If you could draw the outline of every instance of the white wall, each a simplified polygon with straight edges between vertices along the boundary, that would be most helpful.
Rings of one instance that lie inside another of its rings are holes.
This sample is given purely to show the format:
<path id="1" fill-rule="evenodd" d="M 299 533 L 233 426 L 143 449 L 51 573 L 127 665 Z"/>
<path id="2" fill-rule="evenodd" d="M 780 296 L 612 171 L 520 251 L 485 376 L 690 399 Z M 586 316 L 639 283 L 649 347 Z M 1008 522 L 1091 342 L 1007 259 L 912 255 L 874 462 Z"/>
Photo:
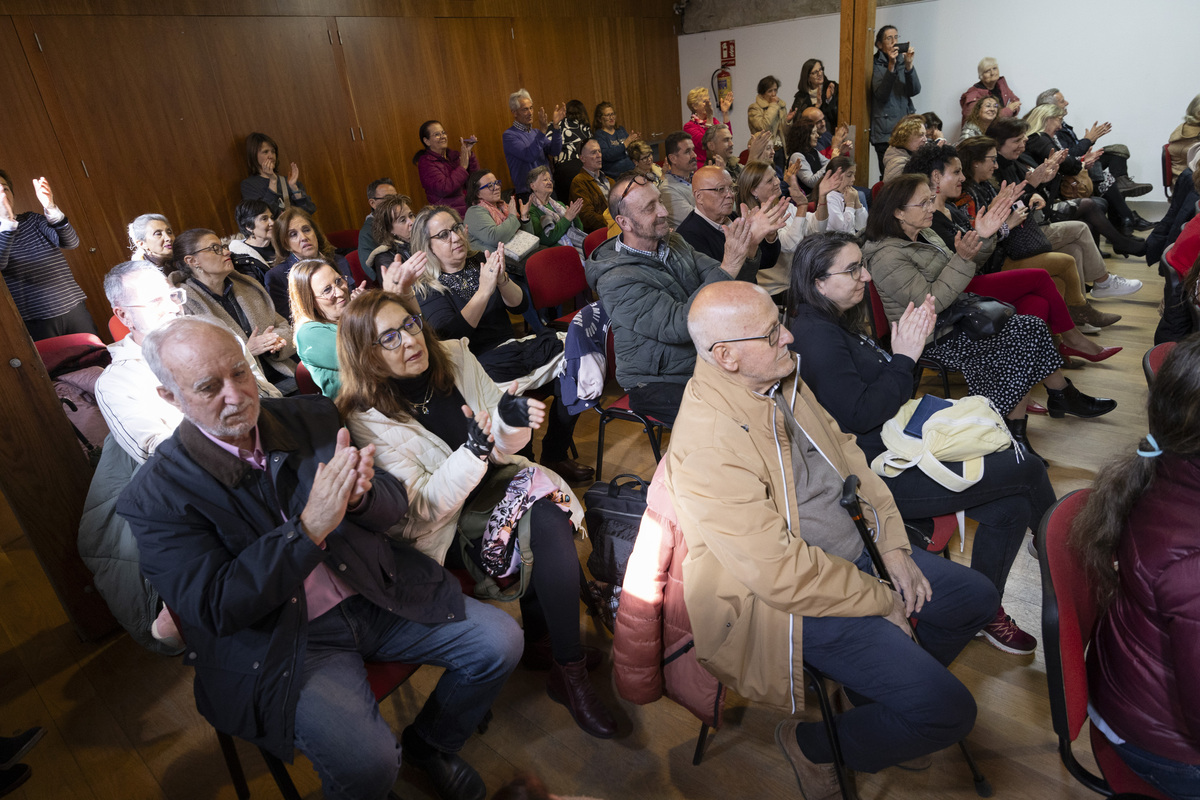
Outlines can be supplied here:
<path id="1" fill-rule="evenodd" d="M 1022 115 L 1032 108 L 1038 92 L 1057 86 L 1071 103 L 1068 120 L 1080 134 L 1096 119 L 1111 121 L 1114 130 L 1099 143 L 1125 143 L 1132 152 L 1130 171 L 1134 178 L 1157 186 L 1147 199 L 1162 200 L 1160 158 L 1162 145 L 1182 117 L 1187 104 L 1200 90 L 1200 79 L 1195 68 L 1195 36 L 1200 20 L 1200 3 L 1190 0 L 1008 0 L 1002 4 L 980 0 L 931 0 L 878 9 L 877 23 L 896 25 L 903 41 L 912 41 L 922 91 L 914 100 L 918 113 L 933 110 L 945 121 L 948 140 L 955 141 L 960 124 L 958 96 L 977 79 L 976 65 L 982 56 L 996 57 L 1011 88 L 1023 100 Z M 745 109 L 754 98 L 757 80 L 770 73 L 782 80 L 780 95 L 789 105 L 805 59 L 822 58 L 829 76 L 837 78 L 840 20 L 837 14 L 679 36 L 681 98 L 694 86 L 709 86 L 712 73 L 719 65 L 719 41 L 736 40 L 738 64 L 733 68 L 735 101 L 732 118 L 737 149 L 744 147 L 747 136 Z M 685 102 L 681 110 L 681 123 L 688 118 Z"/>

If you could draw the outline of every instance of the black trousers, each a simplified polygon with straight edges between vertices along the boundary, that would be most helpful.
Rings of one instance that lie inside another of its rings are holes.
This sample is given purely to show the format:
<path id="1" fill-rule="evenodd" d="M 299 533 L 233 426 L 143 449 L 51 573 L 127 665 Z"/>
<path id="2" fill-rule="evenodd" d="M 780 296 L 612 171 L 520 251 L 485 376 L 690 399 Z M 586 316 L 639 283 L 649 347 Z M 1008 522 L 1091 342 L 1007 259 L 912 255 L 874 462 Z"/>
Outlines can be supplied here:
<path id="1" fill-rule="evenodd" d="M 64 335 L 76 333 L 91 333 L 98 336 L 99 334 L 94 322 L 86 308 L 85 302 L 81 301 L 63 314 L 51 318 L 35 320 L 24 320 L 26 327 L 33 341 L 38 341 Z"/>

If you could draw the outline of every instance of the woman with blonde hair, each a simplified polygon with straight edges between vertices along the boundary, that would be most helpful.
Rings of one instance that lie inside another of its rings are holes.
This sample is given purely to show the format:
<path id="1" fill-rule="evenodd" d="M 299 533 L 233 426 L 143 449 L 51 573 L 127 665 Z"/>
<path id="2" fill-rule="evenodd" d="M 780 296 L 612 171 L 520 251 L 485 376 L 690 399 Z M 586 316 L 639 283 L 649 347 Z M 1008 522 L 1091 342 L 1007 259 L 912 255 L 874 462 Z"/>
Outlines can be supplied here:
<path id="1" fill-rule="evenodd" d="M 342 276 L 325 261 L 318 259 L 304 259 L 295 264 L 288 276 L 288 290 L 294 326 L 297 354 L 323 395 L 330 398 L 337 398 L 341 383 L 336 344 L 338 324 L 352 295 L 350 288 Z"/>
<path id="2" fill-rule="evenodd" d="M 702 143 L 706 129 L 722 123 L 732 132 L 729 114 L 733 101 L 733 95 L 731 91 L 723 93 L 719 99 L 719 107 L 722 119 L 720 123 L 716 121 L 708 88 L 697 87 L 688 92 L 687 99 L 687 106 L 692 113 L 690 119 L 683 125 L 683 130 L 690 135 L 694 143 L 699 168 L 707 163 L 707 154 Z"/>
<path id="3" fill-rule="evenodd" d="M 461 338 L 440 341 L 410 299 L 374 290 L 351 303 L 342 319 L 336 347 L 345 382 L 337 403 L 357 444 L 375 444 L 375 464 L 404 483 L 409 502 L 408 512 L 392 532 L 440 563 L 466 559 L 475 572 L 498 580 L 521 573 L 527 547 L 533 566 L 520 600 L 526 642 L 523 662 L 529 669 L 550 669 L 547 691 L 552 699 L 565 705 L 584 732 L 599 738 L 612 738 L 617 724 L 595 692 L 587 672 L 601 661 L 599 652 L 582 647 L 579 632 L 579 592 L 583 575 L 572 538 L 583 511 L 560 476 L 517 455 L 547 416 L 544 403 L 517 395 L 515 381 L 505 393 L 496 385 Z M 473 541 L 460 538 L 460 517 L 467 509 L 491 513 L 482 537 Z M 477 508 L 478 496 L 488 495 L 491 509 Z M 504 497 L 497 503 L 485 487 Z M 527 540 L 518 541 L 527 522 Z"/>
<path id="4" fill-rule="evenodd" d="M 982 98 L 974 104 L 963 125 L 959 141 L 961 142 L 969 138 L 975 138 L 984 136 L 989 126 L 999 116 L 1000 104 L 994 97 L 988 96 Z"/>
<path id="5" fill-rule="evenodd" d="M 1200 141 L 1200 94 L 1198 94 L 1188 103 L 1182 123 L 1173 130 L 1168 139 L 1168 151 L 1170 155 L 1172 174 L 1177 179 L 1188 166 L 1187 154 L 1190 148 Z"/>
<path id="6" fill-rule="evenodd" d="M 883 181 L 888 182 L 902 174 L 912 156 L 926 141 L 926 130 L 923 116 L 913 114 L 903 117 L 896 125 L 889 139 L 889 146 L 884 153 L 882 161 Z"/>

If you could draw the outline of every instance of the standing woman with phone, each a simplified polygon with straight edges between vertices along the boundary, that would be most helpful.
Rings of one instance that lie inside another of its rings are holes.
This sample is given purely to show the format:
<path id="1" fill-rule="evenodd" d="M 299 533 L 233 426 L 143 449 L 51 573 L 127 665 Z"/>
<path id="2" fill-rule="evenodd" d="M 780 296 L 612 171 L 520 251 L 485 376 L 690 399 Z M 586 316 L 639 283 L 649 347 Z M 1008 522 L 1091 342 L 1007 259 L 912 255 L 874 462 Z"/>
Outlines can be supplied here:
<path id="1" fill-rule="evenodd" d="M 888 148 L 892 131 L 903 116 L 916 113 L 912 99 L 922 88 L 914 65 L 915 52 L 909 43 L 900 43 L 897 29 L 893 26 L 883 26 L 878 31 L 875 41 L 877 51 L 873 63 L 872 96 L 871 141 L 879 160 L 881 177 L 884 151 Z"/>
<path id="2" fill-rule="evenodd" d="M 477 140 L 474 134 L 460 140 L 461 150 L 449 149 L 449 138 L 442 124 L 436 120 L 428 120 L 419 128 L 419 137 L 424 146 L 413 156 L 413 162 L 418 168 L 419 177 L 430 205 L 447 205 L 456 210 L 461 217 L 467 211 L 466 186 L 469 175 L 480 168 L 473 150 Z"/>
<path id="3" fill-rule="evenodd" d="M 245 139 L 245 153 L 249 176 L 241 182 L 240 188 L 243 201 L 261 200 L 267 203 L 276 217 L 289 207 L 294 206 L 310 214 L 315 213 L 316 207 L 299 178 L 299 168 L 296 162 L 292 161 L 286 179 L 276 171 L 279 148 L 275 141 L 266 134 L 254 132 Z"/>

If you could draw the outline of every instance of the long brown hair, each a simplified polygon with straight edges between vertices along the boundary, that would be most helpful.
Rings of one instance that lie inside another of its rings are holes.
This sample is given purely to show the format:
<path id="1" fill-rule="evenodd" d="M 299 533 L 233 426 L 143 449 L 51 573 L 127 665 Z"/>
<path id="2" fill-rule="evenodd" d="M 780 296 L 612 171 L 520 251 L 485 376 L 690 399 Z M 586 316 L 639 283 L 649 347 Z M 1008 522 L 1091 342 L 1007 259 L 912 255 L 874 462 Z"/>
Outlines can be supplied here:
<path id="1" fill-rule="evenodd" d="M 383 360 L 381 347 L 374 345 L 377 338 L 376 319 L 385 305 L 393 303 L 418 316 L 420 312 L 415 300 L 380 290 L 370 290 L 351 300 L 339 321 L 337 339 L 337 350 L 341 387 L 335 403 L 343 417 L 353 412 L 362 412 L 373 408 L 391 419 L 402 422 L 412 419 L 412 405 L 398 389 L 394 377 Z M 428 354 L 430 383 L 434 391 L 446 395 L 454 388 L 454 375 L 449 357 L 430 325 L 424 324 L 422 333 Z"/>
<path id="2" fill-rule="evenodd" d="M 321 259 L 304 259 L 294 264 L 288 275 L 288 293 L 291 316 L 295 327 L 306 321 L 321 322 L 331 322 L 320 312 L 312 286 L 312 277 L 323 268 L 330 268 L 341 277 L 335 268 Z"/>
<path id="3" fill-rule="evenodd" d="M 279 214 L 275 221 L 271 236 L 275 254 L 275 265 L 281 263 L 289 257 L 292 253 L 288 246 L 288 232 L 292 221 L 298 217 L 303 219 L 310 224 L 317 238 L 318 252 L 325 261 L 336 268 L 336 250 L 324 235 L 319 226 L 307 212 L 295 206 L 290 206 Z"/>
<path id="4" fill-rule="evenodd" d="M 767 174 L 774 169 L 772 165 L 764 161 L 749 161 L 744 166 L 736 182 L 737 196 L 737 204 L 745 205 L 752 209 L 759 205 L 757 198 L 753 195 L 754 191 Z"/>
<path id="5" fill-rule="evenodd" d="M 379 201 L 373 212 L 372 229 L 377 245 L 384 245 L 390 249 L 397 239 L 392 231 L 392 227 L 398 217 L 403 206 L 408 206 L 412 211 L 412 199 L 406 195 L 397 194 L 386 197 Z"/>
<path id="6" fill-rule="evenodd" d="M 1081 556 L 1090 575 L 1097 600 L 1103 609 L 1114 599 L 1118 585 L 1116 553 L 1134 505 L 1153 484 L 1161 457 L 1146 457 L 1130 452 L 1100 471 L 1086 505 L 1073 522 L 1070 535 L 1070 544 Z M 1200 456 L 1200 334 L 1192 334 L 1181 341 L 1166 358 L 1151 385 L 1147 405 L 1148 429 L 1162 453 L 1189 458 Z M 1157 448 L 1143 438 L 1137 448 L 1149 452 Z"/>

